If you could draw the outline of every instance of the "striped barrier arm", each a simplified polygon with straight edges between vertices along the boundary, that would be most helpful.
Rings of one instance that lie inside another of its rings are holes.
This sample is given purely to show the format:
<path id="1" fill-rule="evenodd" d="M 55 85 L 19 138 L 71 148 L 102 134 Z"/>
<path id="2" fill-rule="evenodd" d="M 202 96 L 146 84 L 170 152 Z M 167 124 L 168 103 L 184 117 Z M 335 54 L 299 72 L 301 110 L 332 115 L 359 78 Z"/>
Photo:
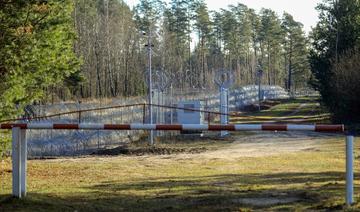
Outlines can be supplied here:
<path id="1" fill-rule="evenodd" d="M 42 123 L 41 123 L 10 123 L 6 124 L 0 124 L 0 129 L 11 129 L 17 127 L 24 129 L 42 129 L 75 130 L 152 130 L 175 131 L 180 131 L 184 130 L 189 131 L 193 130 L 196 131 L 304 131 L 327 132 L 344 132 L 344 125 L 323 125 L 319 124 L 309 125 L 283 124 L 229 124 L 225 125 L 191 124 L 109 124 L 93 123 L 71 124 Z"/>

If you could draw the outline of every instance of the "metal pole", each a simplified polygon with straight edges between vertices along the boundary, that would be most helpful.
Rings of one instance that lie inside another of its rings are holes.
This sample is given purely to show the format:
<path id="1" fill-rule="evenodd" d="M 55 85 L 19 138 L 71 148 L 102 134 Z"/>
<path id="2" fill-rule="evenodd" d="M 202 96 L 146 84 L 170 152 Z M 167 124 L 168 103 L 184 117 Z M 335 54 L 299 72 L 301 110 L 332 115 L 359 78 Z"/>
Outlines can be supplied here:
<path id="1" fill-rule="evenodd" d="M 230 103 L 229 98 L 229 89 L 226 89 L 226 115 L 227 113 L 226 118 L 226 124 L 229 124 L 229 114 L 228 116 L 229 112 L 229 101 Z"/>
<path id="2" fill-rule="evenodd" d="M 227 121 L 227 118 L 225 114 L 227 113 L 226 108 L 227 108 L 226 101 L 226 89 L 222 87 L 220 89 L 220 114 L 221 112 L 220 118 L 221 124 L 225 125 Z M 228 132 L 226 131 L 221 131 L 220 136 L 221 134 L 221 137 L 228 135 Z"/>
<path id="3" fill-rule="evenodd" d="M 25 197 L 26 193 L 26 167 L 27 153 L 26 134 L 26 130 L 22 129 L 19 127 L 14 127 L 12 130 L 12 182 L 13 180 L 12 187 L 12 192 L 13 196 L 20 198 Z"/>
<path id="4" fill-rule="evenodd" d="M 146 108 L 146 104 L 143 104 L 143 124 L 145 124 Z"/>
<path id="5" fill-rule="evenodd" d="M 156 110 L 156 123 L 161 123 L 161 119 L 160 115 L 161 111 L 160 110 L 162 109 L 158 106 L 157 106 Z M 158 105 L 160 105 L 161 101 L 160 103 L 160 90 L 158 87 L 157 92 L 157 105 Z M 161 132 L 160 131 L 156 131 L 155 134 L 155 136 L 160 136 Z"/>
<path id="6" fill-rule="evenodd" d="M 261 79 L 263 72 L 263 71 L 259 65 L 258 68 L 257 72 L 258 80 L 258 110 L 261 111 Z"/>
<path id="7" fill-rule="evenodd" d="M 258 82 L 259 80 L 258 89 L 258 110 L 261 111 L 261 77 L 259 73 L 259 77 Z"/>
<path id="8" fill-rule="evenodd" d="M 161 123 L 161 119 L 160 114 L 161 111 L 159 110 L 162 109 L 158 106 L 157 105 L 156 116 L 156 123 Z M 157 89 L 157 104 L 159 105 L 161 104 L 160 95 L 160 89 Z M 159 132 L 155 133 L 158 134 L 158 133 Z"/>
<path id="9" fill-rule="evenodd" d="M 81 123 L 81 111 L 79 111 L 78 114 L 78 123 Z"/>
<path id="10" fill-rule="evenodd" d="M 171 95 L 170 100 L 171 103 L 170 104 L 173 108 L 173 87 L 171 83 L 170 92 L 170 97 Z M 170 123 L 173 124 L 173 110 L 171 107 L 170 112 Z"/>
<path id="11" fill-rule="evenodd" d="M 20 174 L 21 171 L 20 166 L 21 161 L 20 154 L 20 144 L 21 146 L 20 139 L 20 128 L 18 127 L 16 127 L 12 129 L 12 192 L 13 196 L 20 198 L 21 198 L 21 186 L 20 181 L 21 183 Z"/>
<path id="12" fill-rule="evenodd" d="M 148 41 L 148 56 L 149 62 L 148 60 L 149 66 L 149 103 L 149 108 L 150 124 L 153 124 L 152 101 L 152 34 L 151 30 L 149 30 Z M 154 142 L 153 141 L 154 133 L 152 129 L 150 132 L 150 145 L 153 145 Z"/>
<path id="13" fill-rule="evenodd" d="M 21 183 L 21 197 L 25 197 L 26 195 L 26 178 L 27 160 L 27 148 L 26 135 L 26 131 L 25 129 L 21 129 L 20 132 L 20 161 L 21 159 L 20 168 L 20 176 L 21 180 L 20 185 Z"/>
<path id="14" fill-rule="evenodd" d="M 353 168 L 353 162 L 354 158 L 353 153 L 353 146 L 354 136 L 350 135 L 347 135 L 346 138 L 346 205 L 349 206 L 354 203 L 353 194 L 354 193 L 353 188 L 353 181 L 354 177 Z"/>

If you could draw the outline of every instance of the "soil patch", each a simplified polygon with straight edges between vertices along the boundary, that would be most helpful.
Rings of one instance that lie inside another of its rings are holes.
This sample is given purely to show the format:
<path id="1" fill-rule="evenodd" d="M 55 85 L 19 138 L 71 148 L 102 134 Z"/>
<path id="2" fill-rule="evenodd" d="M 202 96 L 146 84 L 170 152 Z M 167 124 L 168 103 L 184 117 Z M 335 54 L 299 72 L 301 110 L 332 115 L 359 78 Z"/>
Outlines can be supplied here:
<path id="1" fill-rule="evenodd" d="M 233 201 L 236 203 L 239 203 L 244 205 L 248 205 L 261 207 L 265 207 L 277 205 L 282 204 L 287 204 L 297 202 L 302 200 L 296 197 L 255 197 L 253 198 L 244 198 Z"/>
<path id="2" fill-rule="evenodd" d="M 270 193 L 266 193 L 251 197 L 240 198 L 231 200 L 235 203 L 239 203 L 244 205 L 248 205 L 258 207 L 269 207 L 279 205 L 293 204 L 293 203 L 306 201 L 307 202 L 318 202 L 320 198 L 316 195 L 305 192 L 294 192 L 287 193 L 289 192 L 280 193 L 276 192 L 272 192 Z"/>
<path id="3" fill-rule="evenodd" d="M 155 147 L 157 146 L 149 147 L 136 147 L 120 146 L 112 149 L 108 149 L 100 150 L 96 152 L 92 153 L 92 155 L 134 155 L 138 156 L 145 155 L 163 155 L 178 154 L 185 153 L 192 154 L 196 154 L 201 153 L 207 151 L 207 147 L 182 148 L 162 147 Z"/>
<path id="4" fill-rule="evenodd" d="M 266 100 L 261 102 L 260 107 L 261 110 L 267 110 L 279 104 L 281 104 L 281 101 L 277 100 Z M 257 112 L 259 109 L 259 105 L 257 104 L 251 104 L 246 106 L 241 110 L 244 112 Z"/>

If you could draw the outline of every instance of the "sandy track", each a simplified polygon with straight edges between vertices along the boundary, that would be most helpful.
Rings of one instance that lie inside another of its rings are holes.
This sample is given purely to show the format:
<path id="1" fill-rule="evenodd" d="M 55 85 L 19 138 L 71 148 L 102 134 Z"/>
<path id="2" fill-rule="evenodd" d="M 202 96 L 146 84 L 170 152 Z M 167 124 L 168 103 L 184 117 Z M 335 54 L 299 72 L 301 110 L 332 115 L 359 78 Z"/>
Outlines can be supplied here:
<path id="1" fill-rule="evenodd" d="M 323 134 L 308 132 L 260 132 L 252 135 L 246 136 L 235 136 L 236 141 L 221 149 L 213 151 L 204 152 L 195 157 L 213 158 L 230 159 L 235 159 L 241 157 L 257 157 L 275 155 L 294 152 L 320 149 L 320 147 L 330 139 L 334 139 L 334 135 L 330 134 Z"/>
<path id="2" fill-rule="evenodd" d="M 146 154 L 142 156 L 119 155 L 118 158 L 130 158 L 138 160 L 149 160 L 154 161 L 166 159 L 171 160 L 211 160 L 215 159 L 228 160 L 236 160 L 242 157 L 257 157 L 272 156 L 303 151 L 321 151 L 326 143 L 329 143 L 331 139 L 339 138 L 339 135 L 311 132 L 253 132 L 253 134 L 247 135 L 233 135 L 231 139 L 235 139 L 235 142 L 228 143 L 216 150 L 210 150 L 200 153 L 196 153 L 192 154 L 188 153 L 184 153 L 165 155 L 150 155 Z M 78 158 L 60 158 L 52 160 L 45 160 L 48 162 L 60 162 L 75 161 L 80 162 L 84 160 L 89 161 L 100 162 L 113 161 L 115 156 L 88 156 L 90 157 Z M 223 142 L 220 140 L 216 140 L 215 142 Z"/>

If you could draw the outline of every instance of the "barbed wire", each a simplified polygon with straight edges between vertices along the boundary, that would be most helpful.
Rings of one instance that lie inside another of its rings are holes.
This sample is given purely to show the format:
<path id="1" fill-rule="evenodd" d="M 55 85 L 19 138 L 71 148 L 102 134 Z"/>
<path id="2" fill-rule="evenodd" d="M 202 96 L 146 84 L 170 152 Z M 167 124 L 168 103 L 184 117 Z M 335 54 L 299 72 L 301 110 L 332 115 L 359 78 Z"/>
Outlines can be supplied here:
<path id="1" fill-rule="evenodd" d="M 56 117 L 65 116 L 63 115 L 77 114 L 81 113 L 92 112 L 101 110 L 105 110 L 121 108 L 136 107 L 141 107 L 139 106 L 145 107 L 150 105 L 156 107 L 172 109 L 176 109 L 189 111 L 206 113 L 209 114 L 222 115 L 226 115 L 234 117 L 241 117 L 241 115 L 229 113 L 224 113 L 206 110 L 189 108 L 173 106 L 165 105 L 154 104 L 142 103 L 137 103 L 139 104 L 120 105 L 116 106 L 102 107 L 90 109 L 77 110 L 66 112 L 42 116 L 29 117 L 12 119 L 2 120 L 0 120 L 0 123 L 14 122 L 17 121 L 28 121 L 46 119 Z"/>

